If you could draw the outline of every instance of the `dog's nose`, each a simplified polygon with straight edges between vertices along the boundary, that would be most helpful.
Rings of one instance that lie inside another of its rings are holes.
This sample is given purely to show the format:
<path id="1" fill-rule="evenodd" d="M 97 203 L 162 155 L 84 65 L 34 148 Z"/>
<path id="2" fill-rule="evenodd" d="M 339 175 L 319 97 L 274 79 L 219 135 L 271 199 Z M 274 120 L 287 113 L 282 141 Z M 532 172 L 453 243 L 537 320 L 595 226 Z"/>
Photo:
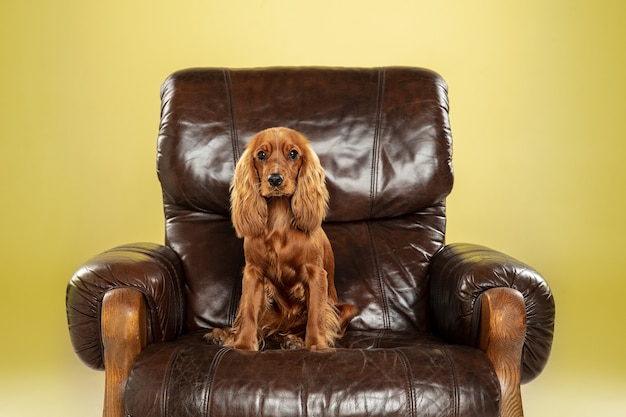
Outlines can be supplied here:
<path id="1" fill-rule="evenodd" d="M 270 174 L 267 179 L 269 184 L 273 187 L 278 187 L 283 183 L 284 179 L 283 175 L 279 174 Z"/>

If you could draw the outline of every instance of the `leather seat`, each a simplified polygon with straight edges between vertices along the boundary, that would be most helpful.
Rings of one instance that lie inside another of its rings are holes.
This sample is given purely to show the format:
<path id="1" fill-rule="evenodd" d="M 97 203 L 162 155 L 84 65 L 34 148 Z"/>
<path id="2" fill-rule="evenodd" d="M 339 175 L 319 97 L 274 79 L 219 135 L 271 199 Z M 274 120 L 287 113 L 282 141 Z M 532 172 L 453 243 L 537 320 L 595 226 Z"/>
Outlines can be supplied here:
<path id="1" fill-rule="evenodd" d="M 457 416 L 498 416 L 499 384 L 491 363 L 480 350 L 458 345 L 449 345 L 426 335 L 408 335 L 380 332 L 350 332 L 336 350 L 317 352 L 302 349 L 286 351 L 269 349 L 259 352 L 218 349 L 203 342 L 197 333 L 171 343 L 151 345 L 142 352 L 133 368 L 126 392 L 127 412 L 133 416 L 239 416 L 293 416 L 308 415 L 359 416 Z"/>

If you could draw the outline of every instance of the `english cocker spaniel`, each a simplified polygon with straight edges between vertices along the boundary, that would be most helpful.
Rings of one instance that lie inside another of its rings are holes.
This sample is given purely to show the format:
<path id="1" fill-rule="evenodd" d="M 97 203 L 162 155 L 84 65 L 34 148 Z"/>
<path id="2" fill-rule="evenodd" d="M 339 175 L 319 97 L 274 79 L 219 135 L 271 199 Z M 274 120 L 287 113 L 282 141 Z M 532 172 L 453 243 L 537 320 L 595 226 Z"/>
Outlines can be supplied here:
<path id="1" fill-rule="evenodd" d="M 231 201 L 232 221 L 237 235 L 244 239 L 245 264 L 242 281 L 242 292 L 237 315 L 231 328 L 213 330 L 204 336 L 206 341 L 244 350 L 259 350 L 259 344 L 269 339 L 277 340 L 283 348 L 299 348 L 322 349 L 334 346 L 335 341 L 343 335 L 349 322 L 358 312 L 354 305 L 339 302 L 334 282 L 334 257 L 330 242 L 321 226 L 327 212 L 329 196 L 325 183 L 325 174 L 316 155 L 305 137 L 292 129 L 277 127 L 259 132 L 251 139 L 236 166 L 231 188 Z"/>

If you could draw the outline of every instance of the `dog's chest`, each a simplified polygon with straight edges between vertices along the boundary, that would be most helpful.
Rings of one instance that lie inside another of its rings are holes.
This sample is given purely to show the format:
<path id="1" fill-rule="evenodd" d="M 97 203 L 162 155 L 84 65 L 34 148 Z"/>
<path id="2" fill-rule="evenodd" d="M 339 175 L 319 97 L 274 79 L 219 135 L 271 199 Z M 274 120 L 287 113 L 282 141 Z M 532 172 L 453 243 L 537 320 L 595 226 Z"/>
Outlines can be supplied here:
<path id="1" fill-rule="evenodd" d="M 266 277 L 278 284 L 288 285 L 293 284 L 299 280 L 297 275 L 302 266 L 298 264 L 300 258 L 297 254 L 299 248 L 296 248 L 296 239 L 289 239 L 288 234 L 281 231 L 274 231 L 267 236 L 266 243 Z"/>
<path id="2" fill-rule="evenodd" d="M 297 255 L 302 248 L 297 239 L 289 238 L 289 234 L 276 232 L 268 235 L 266 243 L 265 289 L 268 303 L 281 311 L 289 312 L 290 315 L 301 311 L 300 306 L 304 305 L 306 298 L 304 284 L 305 279 L 304 274 L 305 269 L 302 263 L 302 257 Z"/>

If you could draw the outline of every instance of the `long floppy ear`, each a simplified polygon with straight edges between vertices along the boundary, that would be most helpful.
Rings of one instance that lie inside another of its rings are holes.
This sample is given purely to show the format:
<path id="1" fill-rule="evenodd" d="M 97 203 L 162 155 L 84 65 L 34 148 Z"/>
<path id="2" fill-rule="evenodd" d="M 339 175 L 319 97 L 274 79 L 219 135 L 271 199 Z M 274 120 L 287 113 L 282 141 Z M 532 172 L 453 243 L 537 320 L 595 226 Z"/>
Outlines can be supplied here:
<path id="1" fill-rule="evenodd" d="M 312 231 L 320 226 L 326 215 L 328 206 L 329 194 L 325 184 L 325 174 L 318 157 L 308 144 L 301 149 L 304 151 L 302 156 L 303 160 L 298 176 L 296 190 L 292 198 L 291 206 L 294 217 L 294 226 L 299 229 L 305 231 Z"/>
<path id="2" fill-rule="evenodd" d="M 236 165 L 233 179 L 230 189 L 231 215 L 233 224 L 238 237 L 256 236 L 262 233 L 267 220 L 267 203 L 260 193 L 260 186 L 259 181 L 249 149 L 246 149 Z"/>

